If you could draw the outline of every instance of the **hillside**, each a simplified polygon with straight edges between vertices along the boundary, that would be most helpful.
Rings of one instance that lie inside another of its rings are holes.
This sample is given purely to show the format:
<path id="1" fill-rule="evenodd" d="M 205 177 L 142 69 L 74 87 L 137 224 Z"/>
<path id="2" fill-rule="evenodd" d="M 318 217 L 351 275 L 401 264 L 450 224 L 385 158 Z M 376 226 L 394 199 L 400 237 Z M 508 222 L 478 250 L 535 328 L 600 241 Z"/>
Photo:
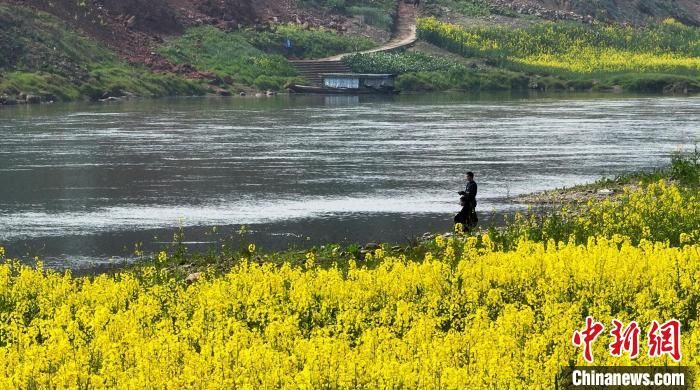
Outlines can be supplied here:
<path id="1" fill-rule="evenodd" d="M 149 0 L 0 0 L 0 104 L 27 102 L 86 99 L 96 100 L 127 96 L 195 95 L 209 93 L 224 95 L 257 90 L 282 90 L 287 83 L 301 81 L 286 59 L 314 59 L 376 47 L 389 40 L 396 16 L 397 2 L 393 0 Z M 659 67 L 641 83 L 609 77 L 598 72 L 594 76 L 533 65 L 554 62 L 554 58 L 534 58 L 542 53 L 526 48 L 519 49 L 524 59 L 514 66 L 512 51 L 490 52 L 453 50 L 447 42 L 418 32 L 422 40 L 404 59 L 401 54 L 388 58 L 381 53 L 372 58 L 348 58 L 356 71 L 397 71 L 404 80 L 402 87 L 407 90 L 473 90 L 476 82 L 478 89 L 574 89 L 579 90 L 615 88 L 621 85 L 633 90 L 693 92 L 700 83 L 695 69 L 681 66 Z M 578 33 L 581 26 L 630 24 L 643 31 L 670 19 L 679 25 L 694 26 L 700 24 L 700 0 L 598 0 L 594 1 L 562 0 L 436 0 L 422 3 L 420 14 L 471 32 L 475 29 L 495 29 L 504 36 L 522 29 L 527 30 L 522 37 L 540 34 L 539 26 L 549 21 L 565 27 L 561 34 Z M 670 51 L 682 57 L 685 46 L 687 59 L 673 58 L 672 63 L 695 64 L 697 31 L 690 27 L 678 27 L 670 46 L 637 50 L 641 62 L 654 51 Z M 617 55 L 625 55 L 625 42 L 619 41 L 613 45 Z M 591 51 L 609 49 L 591 41 Z M 289 38 L 294 46 L 285 50 L 282 43 Z M 634 68 L 625 68 L 623 73 L 640 73 Z"/>
<path id="2" fill-rule="evenodd" d="M 205 25 L 211 25 L 230 31 L 250 26 L 257 27 L 270 23 L 290 23 L 307 24 L 315 26 L 326 25 L 340 25 L 342 18 L 291 6 L 291 1 L 214 0 L 64 0 L 1 0 L 0 4 L 7 3 L 42 11 L 49 13 L 67 24 L 71 30 L 80 32 L 106 45 L 130 63 L 140 63 L 159 70 L 172 70 L 167 61 L 156 53 L 155 49 L 169 37 L 182 35 L 187 28 Z"/>
<path id="3" fill-rule="evenodd" d="M 630 23 L 635 24 L 648 23 L 671 17 L 685 24 L 700 25 L 700 1 L 696 0 L 596 0 L 542 0 L 532 1 L 513 0 L 499 2 L 508 3 L 512 9 L 524 9 L 540 7 L 544 9 L 551 9 L 565 11 L 570 11 L 585 17 L 589 15 L 596 19 L 621 23 Z"/>
<path id="4" fill-rule="evenodd" d="M 294 6 L 289 2 L 267 1 L 205 0 L 103 1 L 92 0 L 76 1 L 13 0 L 0 3 L 0 104 L 11 104 L 28 100 L 43 101 L 86 99 L 103 99 L 134 95 L 152 97 L 156 96 L 213 93 L 225 95 L 256 89 L 280 89 L 297 76 L 284 57 L 301 58 L 321 57 L 359 49 L 372 48 L 389 33 L 367 25 L 359 25 L 352 15 L 335 14 L 328 10 L 318 10 Z M 281 43 L 289 37 L 296 45 L 286 52 Z"/>
<path id="5" fill-rule="evenodd" d="M 513 16 L 518 15 L 526 15 L 555 20 L 599 21 L 608 23 L 629 24 L 636 25 L 656 23 L 669 17 L 688 25 L 700 26 L 700 0 L 434 0 L 426 6 L 432 14 L 437 16 L 454 17 L 458 14 L 474 16 L 499 15 Z"/>

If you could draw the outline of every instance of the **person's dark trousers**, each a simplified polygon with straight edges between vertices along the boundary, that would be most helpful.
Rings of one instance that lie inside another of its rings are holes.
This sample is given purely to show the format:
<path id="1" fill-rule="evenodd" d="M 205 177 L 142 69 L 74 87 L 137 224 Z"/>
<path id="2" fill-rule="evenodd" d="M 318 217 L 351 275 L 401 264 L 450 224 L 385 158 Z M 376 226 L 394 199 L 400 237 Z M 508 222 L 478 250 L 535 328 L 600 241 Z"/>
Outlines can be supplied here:
<path id="1" fill-rule="evenodd" d="M 468 226 L 471 228 L 475 228 L 478 223 L 478 218 L 476 213 L 475 208 L 471 208 L 468 213 Z"/>

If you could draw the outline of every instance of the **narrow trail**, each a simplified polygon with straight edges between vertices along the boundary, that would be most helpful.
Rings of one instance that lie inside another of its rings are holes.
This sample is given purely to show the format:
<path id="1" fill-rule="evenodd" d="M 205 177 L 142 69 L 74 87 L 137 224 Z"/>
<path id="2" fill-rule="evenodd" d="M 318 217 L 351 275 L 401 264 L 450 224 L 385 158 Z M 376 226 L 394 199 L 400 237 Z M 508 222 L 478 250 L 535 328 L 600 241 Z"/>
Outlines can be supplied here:
<path id="1" fill-rule="evenodd" d="M 358 53 L 369 53 L 389 51 L 400 49 L 413 45 L 417 41 L 416 28 L 417 9 L 411 4 L 406 4 L 403 0 L 399 0 L 397 23 L 394 34 L 389 42 L 379 47 Z M 342 62 L 343 57 L 359 52 L 345 53 L 330 57 L 313 60 L 295 60 L 289 61 L 303 78 L 311 85 L 316 86 L 320 86 L 322 82 L 322 74 L 327 73 L 350 73 L 351 69 L 346 64 Z"/>
<path id="2" fill-rule="evenodd" d="M 389 42 L 379 47 L 358 53 L 372 53 L 377 52 L 390 51 L 406 47 L 414 44 L 417 39 L 416 32 L 416 28 L 417 8 L 411 4 L 407 4 L 403 0 L 399 0 L 397 19 L 397 23 L 394 34 Z M 345 53 L 334 56 L 320 59 L 315 61 L 339 61 L 344 57 L 353 53 Z"/>

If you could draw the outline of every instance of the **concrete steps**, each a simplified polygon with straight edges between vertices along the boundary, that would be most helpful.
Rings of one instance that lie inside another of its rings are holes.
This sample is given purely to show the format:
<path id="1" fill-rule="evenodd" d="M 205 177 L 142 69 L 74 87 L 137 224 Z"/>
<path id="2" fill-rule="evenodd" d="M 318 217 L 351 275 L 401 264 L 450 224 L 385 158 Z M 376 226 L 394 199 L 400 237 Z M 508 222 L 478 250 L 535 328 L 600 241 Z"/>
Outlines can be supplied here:
<path id="1" fill-rule="evenodd" d="M 321 74 L 326 73 L 351 73 L 351 69 L 341 61 L 337 60 L 330 61 L 328 60 L 296 60 L 290 62 L 297 71 L 299 75 L 308 81 L 311 86 L 321 86 L 322 82 Z"/>

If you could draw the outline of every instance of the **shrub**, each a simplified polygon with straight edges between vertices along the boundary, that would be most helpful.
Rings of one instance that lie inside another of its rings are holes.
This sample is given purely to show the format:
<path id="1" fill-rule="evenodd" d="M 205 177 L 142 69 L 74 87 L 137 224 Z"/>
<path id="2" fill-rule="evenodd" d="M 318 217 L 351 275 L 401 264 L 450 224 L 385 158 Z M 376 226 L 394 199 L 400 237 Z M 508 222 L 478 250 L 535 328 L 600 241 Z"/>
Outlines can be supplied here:
<path id="1" fill-rule="evenodd" d="M 289 82 L 290 78 L 285 77 L 281 77 L 269 76 L 261 75 L 256 78 L 253 84 L 257 88 L 261 90 L 281 90 Z"/>
<path id="2" fill-rule="evenodd" d="M 273 31 L 255 32 L 246 32 L 242 35 L 254 47 L 266 53 L 278 54 L 292 57 L 309 59 L 326 57 L 342 53 L 366 50 L 376 46 L 374 42 L 364 37 L 343 35 L 333 31 L 321 28 L 315 29 L 306 29 L 300 26 L 291 24 L 276 26 Z M 293 43 L 291 49 L 284 49 L 284 43 L 287 38 Z"/>
<path id="3" fill-rule="evenodd" d="M 400 74 L 410 72 L 428 72 L 442 70 L 446 71 L 456 69 L 462 69 L 466 66 L 444 57 L 431 56 L 417 52 L 407 52 L 393 53 L 379 52 L 365 54 L 359 53 L 345 57 L 343 60 L 354 72 L 365 73 L 377 73 Z"/>
<path id="4" fill-rule="evenodd" d="M 394 23 L 394 13 L 388 13 L 384 10 L 376 7 L 360 6 L 354 6 L 347 9 L 348 13 L 355 16 L 361 16 L 365 23 L 386 30 L 391 30 Z"/>
<path id="5" fill-rule="evenodd" d="M 700 151 L 696 145 L 693 152 L 685 154 L 680 151 L 672 156 L 671 171 L 673 179 L 679 181 L 682 186 L 696 187 L 694 188 L 700 187 Z"/>
<path id="6" fill-rule="evenodd" d="M 438 91 L 452 89 L 453 85 L 452 83 L 444 72 L 418 72 L 414 73 L 408 73 L 397 77 L 396 86 L 399 90 L 406 91 L 414 91 L 418 92 L 425 91 Z"/>

